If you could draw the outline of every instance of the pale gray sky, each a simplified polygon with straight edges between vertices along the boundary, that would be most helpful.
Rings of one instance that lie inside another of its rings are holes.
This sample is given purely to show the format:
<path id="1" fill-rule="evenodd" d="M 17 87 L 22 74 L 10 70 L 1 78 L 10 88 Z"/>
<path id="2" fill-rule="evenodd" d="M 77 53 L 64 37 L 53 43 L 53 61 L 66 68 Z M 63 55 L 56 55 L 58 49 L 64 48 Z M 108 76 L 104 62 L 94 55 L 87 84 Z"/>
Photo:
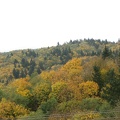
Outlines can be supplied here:
<path id="1" fill-rule="evenodd" d="M 110 41 L 114 41 L 116 42 L 120 36 L 120 0 L 0 0 L 0 52 L 13 50 L 18 49 L 37 48 L 50 46 L 55 45 L 57 45 L 57 42 L 63 43 L 70 40 L 86 38 L 103 39 L 107 39 Z"/>

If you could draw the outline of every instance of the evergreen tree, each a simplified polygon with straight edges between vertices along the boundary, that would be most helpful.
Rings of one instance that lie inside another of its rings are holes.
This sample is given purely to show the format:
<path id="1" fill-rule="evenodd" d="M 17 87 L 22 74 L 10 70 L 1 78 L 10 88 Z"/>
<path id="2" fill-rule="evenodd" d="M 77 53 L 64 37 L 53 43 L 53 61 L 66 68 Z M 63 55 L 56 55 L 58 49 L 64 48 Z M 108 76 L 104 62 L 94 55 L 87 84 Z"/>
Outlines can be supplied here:
<path id="1" fill-rule="evenodd" d="M 22 57 L 21 63 L 24 68 L 25 66 L 25 61 L 27 61 L 23 58 Z"/>
<path id="2" fill-rule="evenodd" d="M 13 56 L 13 53 L 11 53 L 11 56 Z"/>
<path id="3" fill-rule="evenodd" d="M 108 101 L 111 105 L 116 105 L 116 104 L 120 99 L 120 79 L 119 75 L 115 74 L 114 69 L 110 70 L 109 70 L 107 74 L 107 81 L 109 85 L 108 87 L 107 84 L 105 89 L 103 89 L 103 93 L 105 93 L 101 96 Z"/>
<path id="4" fill-rule="evenodd" d="M 23 67 L 27 67 L 29 64 L 29 62 L 24 58 L 22 58 L 21 63 Z"/>
<path id="5" fill-rule="evenodd" d="M 26 76 L 23 70 L 21 70 L 20 75 L 21 78 L 25 78 Z"/>
<path id="6" fill-rule="evenodd" d="M 34 68 L 36 64 L 34 60 L 31 59 L 30 61 L 30 65 L 34 66 Z"/>
<path id="7" fill-rule="evenodd" d="M 59 46 L 60 45 L 58 41 L 57 46 Z"/>
<path id="8" fill-rule="evenodd" d="M 110 51 L 106 46 L 106 44 L 102 54 L 102 57 L 105 61 L 106 58 L 110 56 Z"/>
<path id="9" fill-rule="evenodd" d="M 14 64 L 19 63 L 17 59 L 14 59 Z"/>
<path id="10" fill-rule="evenodd" d="M 80 52 L 81 56 L 84 56 L 84 52 L 81 50 Z"/>
<path id="11" fill-rule="evenodd" d="M 13 75 L 15 78 L 15 79 L 19 78 L 19 70 L 14 68 L 13 71 Z"/>
<path id="12" fill-rule="evenodd" d="M 37 69 L 37 73 L 40 74 L 41 72 L 41 70 L 39 66 Z"/>
<path id="13" fill-rule="evenodd" d="M 35 66 L 31 65 L 28 72 L 29 76 L 31 76 L 31 75 L 34 71 L 34 67 Z"/>
<path id="14" fill-rule="evenodd" d="M 100 93 L 102 88 L 104 84 L 101 76 L 100 67 L 95 65 L 96 66 L 93 66 L 94 73 L 93 74 L 93 81 L 97 83 L 99 86 L 99 90 L 98 94 L 100 97 Z"/>
<path id="15" fill-rule="evenodd" d="M 44 70 L 43 62 L 40 61 L 39 64 L 39 68 L 42 70 Z"/>

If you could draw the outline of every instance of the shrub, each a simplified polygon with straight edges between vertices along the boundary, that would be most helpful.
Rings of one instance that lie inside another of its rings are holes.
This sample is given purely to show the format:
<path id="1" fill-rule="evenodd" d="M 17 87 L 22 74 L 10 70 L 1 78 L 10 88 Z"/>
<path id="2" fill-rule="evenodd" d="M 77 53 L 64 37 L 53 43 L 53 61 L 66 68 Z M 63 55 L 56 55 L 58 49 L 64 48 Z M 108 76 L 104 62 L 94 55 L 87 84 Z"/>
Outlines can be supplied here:
<path id="1" fill-rule="evenodd" d="M 49 99 L 47 102 L 44 102 L 42 103 L 40 108 L 41 108 L 44 113 L 45 113 L 49 112 L 53 110 L 57 104 L 57 100 L 54 98 Z"/>
<path id="2" fill-rule="evenodd" d="M 72 101 L 63 102 L 59 104 L 58 105 L 56 108 L 57 111 L 63 113 L 68 112 L 72 112 L 72 111 L 76 112 L 74 111 L 79 109 L 80 101 L 70 100 Z"/>
<path id="3" fill-rule="evenodd" d="M 102 104 L 102 99 L 98 98 L 85 98 L 87 99 L 83 99 L 81 102 L 80 107 L 81 110 L 89 110 L 96 111 L 97 109 L 97 112 Z"/>

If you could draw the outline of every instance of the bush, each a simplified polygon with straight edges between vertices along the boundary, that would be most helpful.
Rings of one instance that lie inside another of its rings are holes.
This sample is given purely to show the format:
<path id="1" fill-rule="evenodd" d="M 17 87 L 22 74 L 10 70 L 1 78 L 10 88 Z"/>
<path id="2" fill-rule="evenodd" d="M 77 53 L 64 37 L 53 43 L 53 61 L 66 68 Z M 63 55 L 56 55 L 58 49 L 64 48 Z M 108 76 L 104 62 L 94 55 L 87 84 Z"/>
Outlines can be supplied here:
<path id="1" fill-rule="evenodd" d="M 102 102 L 104 103 L 100 106 L 99 110 L 100 112 L 104 112 L 112 109 L 111 105 L 107 102 Z"/>
<path id="2" fill-rule="evenodd" d="M 49 99 L 47 102 L 43 102 L 40 107 L 44 113 L 47 113 L 53 110 L 57 104 L 57 100 L 54 98 Z"/>
<path id="3" fill-rule="evenodd" d="M 35 112 L 30 112 L 30 114 L 26 116 L 23 116 L 19 117 L 19 120 L 46 120 L 45 115 L 42 110 L 39 109 Z"/>
<path id="4" fill-rule="evenodd" d="M 84 111 L 84 110 L 97 111 L 98 111 L 100 107 L 102 104 L 102 100 L 99 98 L 87 98 L 82 100 L 80 105 L 80 109 Z"/>
<path id="5" fill-rule="evenodd" d="M 63 113 L 68 112 L 72 112 L 72 111 L 76 112 L 74 111 L 79 109 L 80 102 L 79 101 L 71 100 L 72 101 L 63 102 L 59 104 L 58 105 L 56 108 L 57 111 Z"/>
<path id="6" fill-rule="evenodd" d="M 114 113 L 109 111 L 113 108 L 111 106 L 108 102 L 104 102 L 100 107 L 99 110 L 102 116 L 105 117 L 114 117 Z"/>

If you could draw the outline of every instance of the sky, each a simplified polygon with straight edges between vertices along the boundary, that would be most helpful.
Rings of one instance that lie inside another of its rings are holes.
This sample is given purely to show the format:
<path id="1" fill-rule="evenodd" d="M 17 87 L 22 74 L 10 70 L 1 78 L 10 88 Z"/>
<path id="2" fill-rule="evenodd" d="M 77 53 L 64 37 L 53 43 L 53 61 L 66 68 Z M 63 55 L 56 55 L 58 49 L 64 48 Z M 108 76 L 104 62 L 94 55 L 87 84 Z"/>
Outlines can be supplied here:
<path id="1" fill-rule="evenodd" d="M 13 50 L 26 49 L 30 48 L 33 49 L 57 45 L 57 41 L 58 43 L 62 44 L 71 40 L 81 39 L 88 38 L 100 39 L 104 40 L 106 39 L 113 42 L 113 41 L 117 42 L 120 37 L 120 0 L 0 0 L 0 52 L 7 52 Z"/>

